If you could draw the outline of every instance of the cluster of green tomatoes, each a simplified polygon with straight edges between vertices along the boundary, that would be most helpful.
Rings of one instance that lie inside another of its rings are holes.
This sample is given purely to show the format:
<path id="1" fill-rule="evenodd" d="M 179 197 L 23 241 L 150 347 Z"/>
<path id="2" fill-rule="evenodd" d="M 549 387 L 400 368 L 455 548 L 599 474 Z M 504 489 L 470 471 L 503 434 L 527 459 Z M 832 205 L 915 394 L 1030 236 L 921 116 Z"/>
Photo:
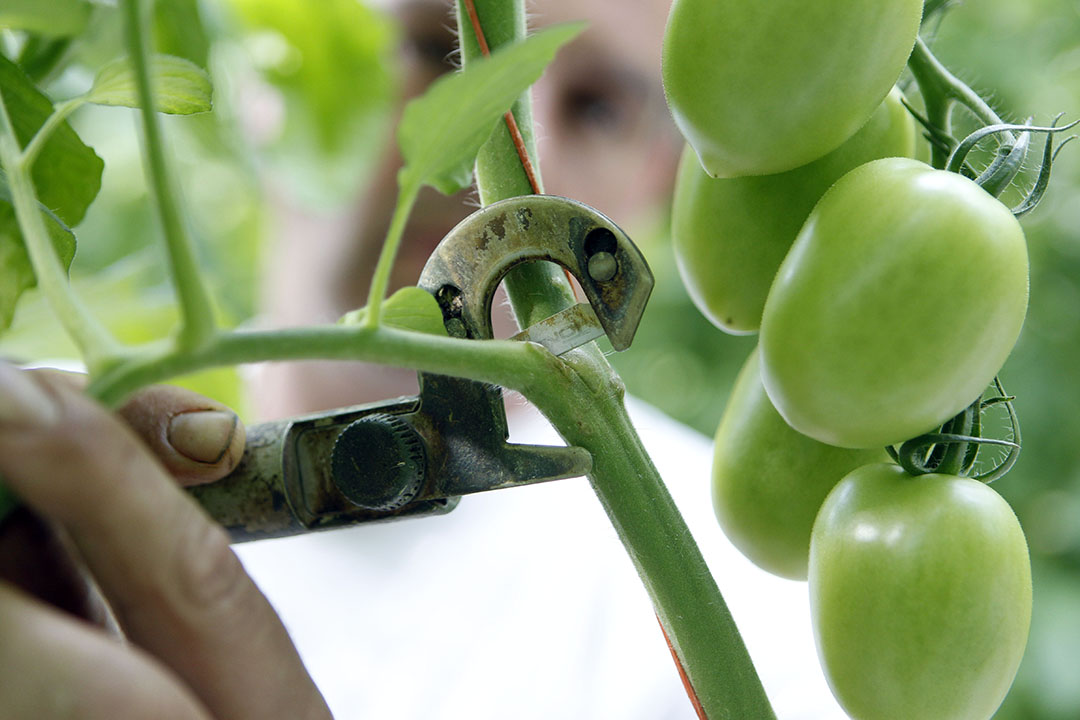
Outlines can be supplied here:
<path id="1" fill-rule="evenodd" d="M 680 272 L 695 303 L 720 329 L 761 335 L 737 382 L 716 436 L 713 484 L 716 513 L 728 537 L 758 566 L 784 577 L 808 580 L 815 639 L 828 682 L 845 711 L 857 719 L 985 720 L 994 713 L 1010 687 L 1026 643 L 1031 611 L 1031 579 L 1026 540 L 1010 506 L 972 473 L 977 445 L 936 445 L 935 472 L 915 476 L 891 460 L 892 449 L 927 433 L 976 435 L 982 398 L 1016 342 L 1027 309 L 1028 267 L 1025 237 L 1012 211 L 971 179 L 915 161 L 915 124 L 895 86 L 916 41 L 923 10 L 922 0 L 770 0 L 675 0 L 665 34 L 663 72 L 668 102 L 688 144 L 679 170 L 672 231 Z"/>

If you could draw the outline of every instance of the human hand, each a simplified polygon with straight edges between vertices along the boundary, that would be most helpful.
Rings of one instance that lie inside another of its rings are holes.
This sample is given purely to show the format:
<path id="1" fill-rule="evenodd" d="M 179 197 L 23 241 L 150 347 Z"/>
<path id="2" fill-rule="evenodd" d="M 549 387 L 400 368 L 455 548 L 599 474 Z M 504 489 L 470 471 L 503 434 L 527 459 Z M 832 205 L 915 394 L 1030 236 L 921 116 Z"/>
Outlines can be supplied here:
<path id="1" fill-rule="evenodd" d="M 162 386 L 144 390 L 114 416 L 84 396 L 70 376 L 48 372 L 23 372 L 0 362 L 0 471 L 9 487 L 27 504 L 0 528 L 0 713 L 5 718 L 260 718 L 327 718 L 331 715 L 276 614 L 230 550 L 227 535 L 177 486 L 213 481 L 231 472 L 243 451 L 244 430 L 229 409 L 185 390 Z"/>

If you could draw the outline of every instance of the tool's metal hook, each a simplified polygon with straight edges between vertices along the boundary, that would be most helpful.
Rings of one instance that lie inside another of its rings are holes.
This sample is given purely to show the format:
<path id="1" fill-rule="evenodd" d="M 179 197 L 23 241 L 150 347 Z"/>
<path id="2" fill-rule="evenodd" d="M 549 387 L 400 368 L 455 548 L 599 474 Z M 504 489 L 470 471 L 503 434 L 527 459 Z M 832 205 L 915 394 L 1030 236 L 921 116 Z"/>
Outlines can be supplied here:
<path id="1" fill-rule="evenodd" d="M 581 475 L 591 469 L 591 456 L 582 448 L 508 444 L 506 419 L 499 387 L 437 374 L 420 373 L 420 397 L 397 399 L 250 428 L 247 449 L 240 465 L 227 479 L 191 490 L 237 541 L 286 535 L 351 524 L 447 512 L 465 494 Z M 516 338 L 539 343 L 558 355 L 606 333 L 616 350 L 630 345 L 654 281 L 641 253 L 617 226 L 597 211 L 571 200 L 549 196 L 526 196 L 493 204 L 471 215 L 445 236 L 425 267 L 418 284 L 437 297 L 448 333 L 459 338 L 491 338 L 491 302 L 501 278 L 517 264 L 540 260 L 555 262 L 572 272 L 590 302 L 569 308 L 521 332 Z"/>

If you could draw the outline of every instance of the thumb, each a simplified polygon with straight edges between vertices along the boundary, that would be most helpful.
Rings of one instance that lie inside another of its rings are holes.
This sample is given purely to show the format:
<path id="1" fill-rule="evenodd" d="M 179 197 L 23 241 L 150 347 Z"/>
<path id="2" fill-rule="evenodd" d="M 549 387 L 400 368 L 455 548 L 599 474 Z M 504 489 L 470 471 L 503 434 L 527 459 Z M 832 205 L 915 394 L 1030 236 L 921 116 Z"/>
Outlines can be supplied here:
<path id="1" fill-rule="evenodd" d="M 245 441 L 245 428 L 235 413 L 220 403 L 183 388 L 165 385 L 147 387 L 138 392 L 119 410 L 119 414 L 182 485 L 191 486 L 219 480 L 231 472 L 242 458 Z"/>

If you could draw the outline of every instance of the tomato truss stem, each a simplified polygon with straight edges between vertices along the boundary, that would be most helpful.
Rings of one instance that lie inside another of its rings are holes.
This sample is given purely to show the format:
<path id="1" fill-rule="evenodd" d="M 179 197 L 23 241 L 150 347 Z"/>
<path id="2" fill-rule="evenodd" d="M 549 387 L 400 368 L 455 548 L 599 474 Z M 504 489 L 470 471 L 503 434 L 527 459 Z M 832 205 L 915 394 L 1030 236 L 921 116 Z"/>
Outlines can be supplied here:
<path id="1" fill-rule="evenodd" d="M 965 476 L 988 483 L 997 480 L 1009 471 L 1017 459 L 1021 446 L 1021 436 L 1018 418 L 1012 404 L 1013 397 L 1006 394 L 999 378 L 995 377 L 994 383 L 999 395 L 985 400 L 979 398 L 953 418 L 948 421 L 937 431 L 921 435 L 902 443 L 899 449 L 891 447 L 885 448 L 891 457 L 911 475 L 934 473 Z M 981 413 L 988 408 L 1002 403 L 1008 412 L 1012 436 L 1012 440 L 982 437 Z M 978 450 L 983 445 L 994 445 L 1010 448 L 1002 461 L 986 472 L 972 475 L 976 462 Z"/>

